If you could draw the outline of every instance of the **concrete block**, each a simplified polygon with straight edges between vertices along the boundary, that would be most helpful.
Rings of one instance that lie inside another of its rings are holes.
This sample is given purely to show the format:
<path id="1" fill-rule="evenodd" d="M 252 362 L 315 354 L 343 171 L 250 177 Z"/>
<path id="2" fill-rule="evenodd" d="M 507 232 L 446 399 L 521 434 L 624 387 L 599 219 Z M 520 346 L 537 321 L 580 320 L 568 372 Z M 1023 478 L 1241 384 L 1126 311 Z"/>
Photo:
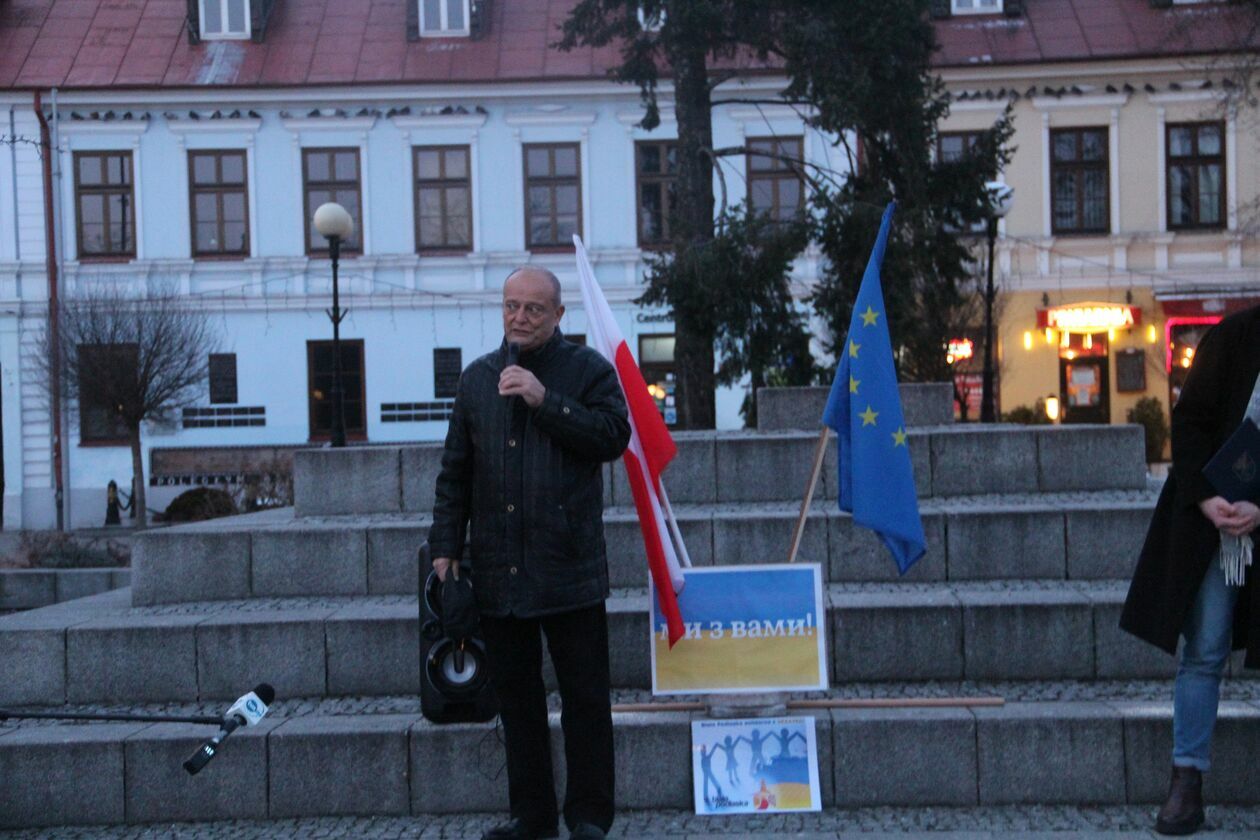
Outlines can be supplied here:
<path id="1" fill-rule="evenodd" d="M 116 569 L 111 572 L 111 589 L 117 589 L 131 586 L 131 579 L 132 577 L 130 569 Z"/>
<path id="2" fill-rule="evenodd" d="M 1131 579 L 1153 512 L 1153 504 L 1110 506 L 1103 509 L 1075 509 L 1066 511 L 1066 539 L 1067 573 L 1069 578 L 1078 580 Z"/>
<path id="3" fill-rule="evenodd" d="M 410 728 L 410 795 L 411 813 L 415 815 L 474 812 L 506 812 L 508 808 L 505 750 L 501 738 L 496 736 L 495 723 L 471 724 L 435 724 L 421 717 Z"/>
<path id="4" fill-rule="evenodd" d="M 1160 649 L 1125 632 L 1119 626 L 1126 588 L 1121 587 L 1105 593 L 1090 593 L 1093 604 L 1096 674 L 1097 679 L 1170 679 L 1175 677 L 1178 659 Z"/>
<path id="5" fill-rule="evenodd" d="M 436 480 L 440 471 L 441 459 L 444 448 L 443 442 L 428 445 L 403 446 L 401 452 L 402 511 L 409 512 L 431 514 L 434 506 Z"/>
<path id="6" fill-rule="evenodd" d="M 948 432 L 936 432 L 931 435 L 932 479 L 932 495 L 937 497 L 1005 493 L 1032 493 L 1038 490 L 1037 465 L 1037 439 L 1031 428 L 960 426 Z"/>
<path id="7" fill-rule="evenodd" d="M 0 610 L 23 610 L 36 608 L 56 603 L 56 572 L 52 570 L 34 569 L 2 569 L 0 573 Z"/>
<path id="8" fill-rule="evenodd" d="M 419 589 L 419 568 L 418 549 L 428 538 L 429 529 L 427 524 L 404 525 L 368 528 L 367 533 L 367 591 L 369 595 L 386 594 L 417 594 Z"/>
<path id="9" fill-rule="evenodd" d="M 710 503 L 717 501 L 716 447 L 723 438 L 713 431 L 677 432 L 672 434 L 678 453 L 661 476 L 671 504 Z M 612 481 L 611 502 L 618 507 L 632 507 L 634 503 L 623 461 L 619 460 L 611 463 L 610 470 Z"/>
<path id="10" fill-rule="evenodd" d="M 79 726 L 45 726 L 21 728 L 0 738 L 0 779 L 4 779 L 4 794 L 0 799 L 0 828 L 19 828 L 54 825 L 110 824 L 123 822 L 125 817 L 123 740 L 145 728 L 149 724 L 92 724 Z"/>
<path id="11" fill-rule="evenodd" d="M 652 809 L 669 808 L 690 809 L 693 805 L 692 792 L 690 714 L 677 712 L 657 713 L 627 713 L 614 715 L 614 744 L 616 787 L 615 800 L 619 809 Z M 644 782 L 649 778 L 653 780 L 650 784 Z"/>
<path id="12" fill-rule="evenodd" d="M 333 695 L 358 695 L 417 694 L 420 688 L 418 651 L 420 642 L 418 609 L 415 603 L 394 605 L 350 605 L 334 613 L 325 624 L 328 678 L 328 694 Z"/>
<path id="13" fill-rule="evenodd" d="M 1121 718 L 1115 710 L 1102 703 L 1055 702 L 1051 703 L 1014 703 L 998 708 L 976 708 L 980 805 L 1037 804 L 1122 804 L 1125 800 L 1124 734 Z"/>
<path id="14" fill-rule="evenodd" d="M 963 628 L 958 601 L 946 589 L 887 592 L 869 591 L 832 592 L 830 613 L 834 664 L 835 682 L 921 679 L 960 679 L 963 675 Z"/>
<path id="15" fill-rule="evenodd" d="M 1260 755 L 1260 706 L 1233 701 L 1224 701 L 1220 703 L 1211 756 L 1212 770 L 1204 775 L 1204 797 L 1209 804 L 1234 803 L 1252 805 L 1260 803 L 1260 787 L 1255 784 L 1256 755 Z M 1172 710 L 1170 685 L 1169 701 L 1161 703 L 1114 703 L 1123 719 L 1128 802 L 1133 803 L 1160 803 L 1166 794 L 1169 782 L 1172 750 Z"/>
<path id="16" fill-rule="evenodd" d="M 343 448 L 302 449 L 294 452 L 294 506 L 297 517 L 401 512 L 403 499 L 400 448 L 385 446 L 350 446 Z"/>
<path id="17" fill-rule="evenodd" d="M 1036 428 L 1039 467 L 1038 476 L 1039 489 L 1043 492 L 1116 489 L 1146 489 L 1145 439 L 1142 427 L 1135 425 L 1074 425 L 1044 426 Z"/>
<path id="18" fill-rule="evenodd" d="M 1091 605 L 1087 597 L 1074 590 L 1004 590 L 958 591 L 962 607 L 965 648 L 965 677 L 970 680 L 1043 679 L 1089 679 L 1094 673 L 1093 625 Z"/>
<path id="19" fill-rule="evenodd" d="M 263 611 L 214 616 L 202 622 L 196 629 L 198 682 L 201 699 L 234 698 L 253 685 L 263 682 L 271 684 L 280 698 L 324 695 L 326 688 L 326 664 L 324 622 L 335 610 L 331 608 Z"/>
<path id="20" fill-rule="evenodd" d="M 406 715 L 302 717 L 289 719 L 271 732 L 268 741 L 270 818 L 324 815 L 405 815 L 409 813 L 409 731 L 419 718 Z"/>
<path id="21" fill-rule="evenodd" d="M 283 721 L 276 719 L 265 719 L 255 726 L 236 730 L 206 770 L 192 777 L 181 770 L 182 764 L 215 730 L 211 727 L 189 724 L 154 724 L 127 738 L 124 743 L 126 791 L 126 821 L 132 823 L 145 823 L 212 820 L 267 819 L 267 734 Z"/>
<path id="22" fill-rule="evenodd" d="M 57 601 L 62 602 L 76 599 L 108 591 L 114 588 L 113 579 L 115 570 L 107 569 L 65 569 L 57 571 L 56 578 Z"/>
<path id="23" fill-rule="evenodd" d="M 856 525 L 849 514 L 830 510 L 827 516 L 829 535 L 829 581 L 834 582 L 851 582 L 890 581 L 921 582 L 944 581 L 947 572 L 945 515 L 937 513 L 930 513 L 921 515 L 927 545 L 925 554 L 903 577 L 887 548 L 876 534 L 868 529 Z"/>
<path id="24" fill-rule="evenodd" d="M 1049 509 L 1007 509 L 951 512 L 946 519 L 948 550 L 948 576 L 950 580 L 1035 579 L 1041 578 L 1060 579 L 1065 578 L 1065 542 L 1063 516 L 1060 511 Z"/>
<path id="25" fill-rule="evenodd" d="M 800 512 L 785 511 L 747 510 L 738 512 L 718 512 L 713 518 L 714 561 L 718 565 L 782 563 L 787 561 L 792 538 Z M 812 510 L 807 517 L 796 561 L 821 564 L 824 581 L 828 573 L 828 526 L 826 513 L 821 510 Z"/>
<path id="26" fill-rule="evenodd" d="M 952 384 L 947 382 L 935 382 L 931 383 L 903 383 L 899 385 L 899 392 L 904 418 L 907 426 L 931 426 L 948 425 L 954 423 L 954 397 Z"/>
<path id="27" fill-rule="evenodd" d="M 758 389 L 758 431 L 798 430 L 815 431 L 820 428 L 822 415 L 830 390 L 828 386 L 809 387 L 770 387 Z M 905 383 L 898 386 L 904 418 L 907 426 L 920 426 L 949 424 L 953 422 L 953 399 L 952 386 L 948 383 Z"/>
<path id="28" fill-rule="evenodd" d="M 607 603 L 607 610 L 610 656 L 610 676 L 612 686 L 620 688 L 651 688 L 650 641 L 648 607 L 648 596 L 636 595 L 610 599 Z"/>
<path id="29" fill-rule="evenodd" d="M 972 713 L 965 709 L 840 709 L 833 712 L 835 803 L 837 807 L 901 806 L 973 806 L 977 804 L 976 724 Z"/>
<path id="30" fill-rule="evenodd" d="M 610 585 L 615 588 L 641 588 L 647 585 L 648 568 L 641 529 L 637 515 L 631 512 L 605 514 L 604 525 L 610 580 Z M 713 528 L 710 513 L 682 513 L 678 514 L 678 525 L 693 565 L 706 566 L 713 564 Z"/>
<path id="31" fill-rule="evenodd" d="M 794 433 L 774 433 L 770 434 L 731 434 L 718 437 L 716 443 L 717 502 L 799 501 L 802 497 L 812 466 L 814 436 Z M 825 482 L 828 477 L 822 476 L 821 481 Z"/>
<path id="32" fill-rule="evenodd" d="M 12 620 L 0 621 L 0 705 L 10 706 L 27 705 L 54 705 L 64 703 L 66 698 L 66 632 L 60 627 L 31 627 L 13 626 Z"/>
<path id="33" fill-rule="evenodd" d="M 254 597 L 321 595 L 363 595 L 367 593 L 367 541 L 365 529 L 361 527 L 292 528 L 257 532 L 252 535 L 252 558 L 251 588 Z"/>
<path id="34" fill-rule="evenodd" d="M 80 624 L 66 631 L 67 697 L 70 703 L 165 701 L 189 701 L 198 697 L 195 627 L 204 617 L 181 615 L 103 617 Z"/>
<path id="35" fill-rule="evenodd" d="M 186 527 L 148 531 L 134 538 L 132 560 L 132 601 L 137 607 L 165 603 L 248 598 L 250 594 L 251 537 L 246 531 L 202 530 Z"/>

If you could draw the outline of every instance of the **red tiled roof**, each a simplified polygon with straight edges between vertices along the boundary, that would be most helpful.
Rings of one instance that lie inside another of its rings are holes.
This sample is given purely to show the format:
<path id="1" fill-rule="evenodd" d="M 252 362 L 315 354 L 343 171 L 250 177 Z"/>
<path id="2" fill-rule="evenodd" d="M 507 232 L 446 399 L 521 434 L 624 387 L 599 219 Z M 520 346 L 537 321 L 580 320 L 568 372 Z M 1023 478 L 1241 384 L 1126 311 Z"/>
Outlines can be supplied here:
<path id="1" fill-rule="evenodd" d="M 576 0 L 499 0 L 491 5 L 492 19 L 486 37 L 407 41 L 407 0 L 277 0 L 262 44 L 245 41 L 209 41 L 190 46 L 185 30 L 187 0 L 0 0 L 0 88 L 99 87 L 287 86 L 325 84 L 424 83 L 582 78 L 602 78 L 618 60 L 618 48 L 581 48 L 567 53 L 553 49 L 559 27 Z M 1025 0 L 1023 17 L 963 16 L 938 23 L 938 67 L 1125 58 L 1132 55 L 1213 53 L 1231 42 L 1227 7 L 1209 4 L 1156 11 L 1147 0 Z M 1198 15 L 1193 27 L 1177 24 Z"/>

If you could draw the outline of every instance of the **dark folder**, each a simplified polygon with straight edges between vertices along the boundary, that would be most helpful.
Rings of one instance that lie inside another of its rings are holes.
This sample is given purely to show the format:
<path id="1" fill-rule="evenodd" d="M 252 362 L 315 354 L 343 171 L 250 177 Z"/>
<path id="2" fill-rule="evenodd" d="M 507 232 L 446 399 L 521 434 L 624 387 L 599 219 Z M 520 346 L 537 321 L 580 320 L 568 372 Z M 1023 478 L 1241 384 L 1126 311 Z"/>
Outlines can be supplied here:
<path id="1" fill-rule="evenodd" d="M 1221 496 L 1230 502 L 1260 499 L 1260 429 L 1251 419 L 1244 419 L 1242 423 L 1203 469 L 1203 473 Z"/>

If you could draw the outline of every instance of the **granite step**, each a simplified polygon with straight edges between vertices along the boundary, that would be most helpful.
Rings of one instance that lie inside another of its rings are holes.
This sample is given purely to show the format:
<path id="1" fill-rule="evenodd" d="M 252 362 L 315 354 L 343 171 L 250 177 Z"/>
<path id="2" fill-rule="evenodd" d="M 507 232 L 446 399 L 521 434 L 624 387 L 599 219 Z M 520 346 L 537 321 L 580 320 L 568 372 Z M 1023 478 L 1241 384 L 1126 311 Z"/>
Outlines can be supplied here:
<path id="1" fill-rule="evenodd" d="M 7 794 L 0 801 L 0 827 L 370 815 L 392 816 L 506 811 L 502 743 L 493 724 L 433 725 L 404 703 L 379 712 L 285 714 L 283 703 L 260 724 L 231 737 L 213 763 L 195 777 L 186 776 L 179 765 L 214 729 L 185 724 L 114 723 L 26 726 L 19 721 L 0 724 L 0 772 Z M 1171 740 L 1171 707 L 1168 702 L 1098 700 L 1009 702 L 1002 706 L 904 709 L 849 708 L 800 711 L 815 718 L 823 804 L 826 808 L 1043 805 L 1099 806 L 1156 803 L 1164 793 Z M 614 712 L 618 805 L 624 809 L 689 809 L 691 805 L 690 723 L 703 712 Z M 1260 788 L 1253 783 L 1254 756 L 1260 751 L 1260 703 L 1229 700 L 1222 703 L 1213 773 L 1206 777 L 1205 794 L 1212 803 L 1260 803 Z M 558 714 L 550 715 L 558 788 L 564 775 Z"/>
<path id="2" fill-rule="evenodd" d="M 1145 489 L 1146 471 L 1143 430 L 1137 425 L 1102 425 L 1038 426 L 965 424 L 912 428 L 906 432 L 920 498 L 962 496 L 984 493 L 1044 493 Z M 811 469 L 818 432 L 709 431 L 675 433 L 678 455 L 666 471 L 665 479 L 671 502 L 704 504 L 800 500 Z M 441 443 L 397 444 L 298 450 L 294 456 L 295 507 L 298 517 L 385 513 L 427 513 L 432 510 L 434 483 L 440 465 Z M 605 465 L 605 505 L 629 505 L 633 502 L 622 466 Z M 817 491 L 820 497 L 834 499 L 837 493 L 835 436 L 831 438 Z"/>
<path id="3" fill-rule="evenodd" d="M 416 552 L 428 535 L 429 516 L 417 514 L 299 517 L 291 508 L 151 531 L 135 539 L 133 597 L 137 605 L 254 597 L 341 596 L 417 593 L 420 583 Z M 1043 494 L 1009 494 L 926 499 L 920 506 L 929 552 L 903 579 L 916 582 L 1000 579 L 1115 579 L 1129 577 L 1156 500 L 1154 489 Z M 678 523 L 694 565 L 784 562 L 799 513 L 799 503 L 677 504 Z M 897 569 L 876 536 L 839 511 L 834 501 L 818 499 L 808 515 L 798 560 L 822 564 L 825 579 L 836 583 L 899 580 Z M 632 507 L 610 507 L 604 516 L 611 584 L 615 587 L 644 586 L 647 573 L 638 518 Z"/>
<path id="4" fill-rule="evenodd" d="M 420 682 L 418 604 L 414 595 L 302 598 L 264 598 L 133 607 L 126 589 L 0 618 L 0 704 L 187 700 L 233 698 L 243 686 L 269 681 L 282 696 L 416 693 Z M 1174 659 L 1126 635 L 1116 627 L 1127 585 L 1120 581 L 986 581 L 976 582 L 830 584 L 826 591 L 830 638 L 828 665 L 832 682 L 895 680 L 1095 680 L 1169 677 L 1174 671 Z M 608 602 L 612 681 L 619 688 L 647 688 L 651 685 L 647 592 L 616 589 Z"/>
<path id="5" fill-rule="evenodd" d="M 0 614 L 46 606 L 128 586 L 130 582 L 130 568 L 0 568 Z"/>

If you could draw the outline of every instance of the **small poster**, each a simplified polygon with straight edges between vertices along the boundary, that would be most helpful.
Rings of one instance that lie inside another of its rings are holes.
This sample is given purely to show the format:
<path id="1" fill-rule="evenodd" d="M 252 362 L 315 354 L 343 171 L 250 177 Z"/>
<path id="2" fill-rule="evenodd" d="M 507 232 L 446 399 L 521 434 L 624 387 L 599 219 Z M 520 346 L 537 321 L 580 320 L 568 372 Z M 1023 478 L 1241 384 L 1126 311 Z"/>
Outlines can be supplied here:
<path id="1" fill-rule="evenodd" d="M 685 585 L 677 598 L 686 633 L 671 648 L 665 620 L 653 594 L 651 605 L 651 662 L 654 694 L 725 693 L 825 690 L 828 686 L 826 661 L 825 624 L 820 565 L 800 563 L 684 568 Z"/>
<path id="2" fill-rule="evenodd" d="M 802 811 L 820 811 L 821 803 L 815 725 L 813 716 L 758 719 L 700 720 L 692 722 L 693 783 L 695 812 L 700 815 Z"/>

